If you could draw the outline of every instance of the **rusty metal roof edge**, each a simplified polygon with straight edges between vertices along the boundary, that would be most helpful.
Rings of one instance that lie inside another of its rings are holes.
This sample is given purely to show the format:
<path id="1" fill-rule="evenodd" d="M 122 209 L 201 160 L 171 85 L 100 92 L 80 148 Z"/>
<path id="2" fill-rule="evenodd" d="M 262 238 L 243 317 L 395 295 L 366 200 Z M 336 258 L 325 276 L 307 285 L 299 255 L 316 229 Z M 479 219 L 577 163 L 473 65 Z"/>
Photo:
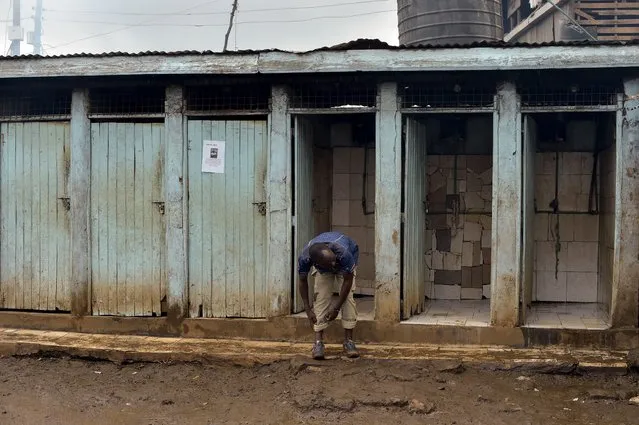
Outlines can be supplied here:
<path id="1" fill-rule="evenodd" d="M 295 55 L 302 55 L 320 52 L 327 52 L 381 50 L 391 51 L 414 50 L 468 49 L 487 48 L 532 48 L 555 47 L 606 47 L 639 45 L 639 40 L 623 41 L 573 41 L 530 43 L 509 43 L 502 41 L 487 42 L 485 41 L 468 44 L 457 44 L 431 45 L 425 44 L 408 46 L 404 45 L 392 45 L 377 39 L 360 39 L 332 46 L 328 46 L 306 51 L 290 51 L 278 49 L 250 50 L 219 52 L 208 50 L 203 51 L 189 50 L 167 52 L 161 51 L 123 52 L 85 53 L 76 53 L 63 55 L 43 56 L 38 55 L 0 56 L 0 61 L 7 60 L 60 59 L 73 58 L 139 57 L 160 56 L 168 57 L 185 56 L 231 56 L 254 55 L 273 53 L 281 53 Z"/>

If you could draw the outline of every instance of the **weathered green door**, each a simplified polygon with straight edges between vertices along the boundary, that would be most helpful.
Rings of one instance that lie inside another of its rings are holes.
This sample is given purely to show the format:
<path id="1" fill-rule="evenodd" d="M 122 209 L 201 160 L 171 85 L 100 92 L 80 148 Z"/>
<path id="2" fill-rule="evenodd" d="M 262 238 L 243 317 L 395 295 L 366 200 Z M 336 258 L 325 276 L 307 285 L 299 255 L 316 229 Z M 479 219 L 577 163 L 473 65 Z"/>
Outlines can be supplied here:
<path id="1" fill-rule="evenodd" d="M 70 225 L 69 200 L 67 190 L 70 160 L 70 131 L 68 122 L 0 123 L 0 182 L 0 308 L 6 309 L 52 311 L 70 311 L 69 283 L 70 277 Z"/>
<path id="2" fill-rule="evenodd" d="M 267 308 L 267 206 L 266 187 L 268 136 L 267 121 L 237 120 L 191 120 L 188 125 L 188 258 L 190 309 L 192 317 L 235 317 L 258 318 L 266 316 Z M 203 172 L 202 162 L 204 141 L 225 142 L 224 173 Z"/>
<path id="3" fill-rule="evenodd" d="M 96 122 L 91 125 L 91 211 L 90 216 L 92 291 L 92 306 L 94 315 L 147 316 L 161 314 L 161 303 L 166 294 L 165 241 L 166 230 L 164 216 L 164 123 L 132 123 Z"/>

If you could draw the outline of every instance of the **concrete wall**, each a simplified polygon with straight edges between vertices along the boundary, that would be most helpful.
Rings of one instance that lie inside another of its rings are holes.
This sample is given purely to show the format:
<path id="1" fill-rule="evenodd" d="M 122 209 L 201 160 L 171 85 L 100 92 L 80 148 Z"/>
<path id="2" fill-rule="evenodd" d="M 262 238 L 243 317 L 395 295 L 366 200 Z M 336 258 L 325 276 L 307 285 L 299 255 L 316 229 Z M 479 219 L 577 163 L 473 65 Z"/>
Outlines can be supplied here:
<path id="1" fill-rule="evenodd" d="M 427 274 L 426 289 L 427 297 L 433 299 L 479 299 L 490 296 L 491 230 L 492 190 L 492 156 L 484 155 L 429 155 L 427 161 L 428 185 L 427 248 L 426 257 Z"/>
<path id="2" fill-rule="evenodd" d="M 614 256 L 615 226 L 615 216 L 616 148 L 616 144 L 614 144 L 599 155 L 600 166 L 600 176 L 601 180 L 600 189 L 600 208 L 599 239 L 599 267 L 598 294 L 597 300 L 605 311 L 609 311 L 611 301 L 613 276 Z"/>
<path id="3" fill-rule="evenodd" d="M 535 219 L 535 256 L 533 301 L 570 302 L 597 302 L 599 231 L 599 215 L 588 215 L 588 203 L 593 163 L 593 153 L 566 152 L 558 154 L 559 162 L 559 207 L 562 214 L 551 214 L 547 212 L 537 212 Z M 553 152 L 537 153 L 535 184 L 535 198 L 538 211 L 551 211 L 550 204 L 555 195 L 555 179 L 556 154 Z M 560 247 L 557 253 L 557 241 Z"/>

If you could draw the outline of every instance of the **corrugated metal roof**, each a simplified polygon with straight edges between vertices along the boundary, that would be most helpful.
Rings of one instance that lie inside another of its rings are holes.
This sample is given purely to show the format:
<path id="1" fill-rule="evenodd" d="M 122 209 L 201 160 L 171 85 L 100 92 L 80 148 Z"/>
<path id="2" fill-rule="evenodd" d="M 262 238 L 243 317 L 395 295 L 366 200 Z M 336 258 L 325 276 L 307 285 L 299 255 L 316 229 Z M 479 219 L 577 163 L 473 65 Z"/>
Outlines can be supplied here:
<path id="1" fill-rule="evenodd" d="M 78 53 L 62 55 L 42 56 L 35 55 L 7 56 L 0 56 L 0 60 L 5 60 L 66 58 L 89 58 L 122 57 L 171 56 L 186 56 L 201 55 L 206 56 L 219 55 L 224 56 L 258 54 L 274 52 L 297 54 L 302 54 L 325 51 L 370 50 L 420 50 L 453 49 L 496 48 L 521 48 L 568 47 L 598 46 L 607 47 L 616 46 L 639 45 L 639 40 L 625 41 L 570 41 L 535 43 L 508 43 L 503 41 L 479 42 L 470 44 L 422 45 L 403 46 L 391 45 L 378 39 L 359 39 L 336 45 L 323 47 L 307 51 L 288 51 L 279 49 L 247 50 L 219 52 L 209 50 L 201 51 L 195 51 L 191 50 L 166 52 L 167 51 L 119 52 L 91 53 Z"/>

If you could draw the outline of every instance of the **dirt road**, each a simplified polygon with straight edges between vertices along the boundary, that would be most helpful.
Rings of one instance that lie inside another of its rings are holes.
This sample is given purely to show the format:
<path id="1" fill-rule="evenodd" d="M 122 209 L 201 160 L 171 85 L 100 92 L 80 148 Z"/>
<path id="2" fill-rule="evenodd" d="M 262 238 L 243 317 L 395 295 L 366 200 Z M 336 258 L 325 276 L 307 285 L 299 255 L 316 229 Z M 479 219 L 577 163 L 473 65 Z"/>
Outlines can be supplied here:
<path id="1" fill-rule="evenodd" d="M 73 425 L 132 424 L 366 424 L 484 424 L 488 425 L 511 424 L 601 424 L 627 425 L 639 423 L 639 407 L 627 402 L 639 389 L 638 376 L 589 375 L 579 376 L 544 375 L 464 369 L 453 363 L 359 360 L 354 362 L 338 359 L 317 363 L 298 359 L 252 368 L 187 364 L 135 364 L 122 366 L 110 363 L 66 359 L 4 358 L 0 360 L 0 424 L 14 425 L 59 424 Z"/>

